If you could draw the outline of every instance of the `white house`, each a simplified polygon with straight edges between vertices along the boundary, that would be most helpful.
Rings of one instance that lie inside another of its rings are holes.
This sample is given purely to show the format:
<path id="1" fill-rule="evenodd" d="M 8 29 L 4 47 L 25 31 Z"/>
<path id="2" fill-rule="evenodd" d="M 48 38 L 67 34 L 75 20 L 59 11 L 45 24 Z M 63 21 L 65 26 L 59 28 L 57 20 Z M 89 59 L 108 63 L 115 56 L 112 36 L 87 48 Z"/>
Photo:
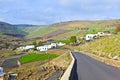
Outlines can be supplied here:
<path id="1" fill-rule="evenodd" d="M 101 36 L 105 36 L 105 33 L 103 32 L 98 32 L 98 35 Z"/>
<path id="2" fill-rule="evenodd" d="M 2 67 L 0 67 L 0 80 L 3 80 L 3 78 L 6 73 L 4 72 Z"/>
<path id="3" fill-rule="evenodd" d="M 28 49 L 32 49 L 36 47 L 33 45 L 28 45 L 24 48 Z"/>
<path id="4" fill-rule="evenodd" d="M 51 48 L 56 48 L 57 47 L 57 43 L 51 43 L 50 46 L 51 44 Z"/>
<path id="5" fill-rule="evenodd" d="M 108 36 L 112 35 L 107 33 L 101 32 L 96 33 L 98 34 L 87 34 L 86 37 L 86 41 L 88 41 L 102 36 Z"/>
<path id="6" fill-rule="evenodd" d="M 48 49 L 51 49 L 53 47 L 50 45 L 46 45 Z"/>
<path id="7" fill-rule="evenodd" d="M 20 48 L 16 48 L 19 50 L 25 50 L 25 47 L 18 47 Z"/>
<path id="8" fill-rule="evenodd" d="M 66 44 L 64 43 L 61 42 L 57 43 L 57 46 L 64 46 Z"/>
<path id="9" fill-rule="evenodd" d="M 87 42 L 88 41 L 96 38 L 99 36 L 96 34 L 87 34 L 85 38 Z"/>
<path id="10" fill-rule="evenodd" d="M 46 45 L 42 46 L 36 47 L 37 50 L 42 51 L 47 51 L 49 49 L 48 46 L 49 45 Z"/>
<path id="11" fill-rule="evenodd" d="M 98 32 L 98 35 L 101 36 L 110 36 L 111 34 L 106 33 L 102 32 Z"/>
<path id="12" fill-rule="evenodd" d="M 56 48 L 57 46 L 57 44 L 56 43 L 52 43 L 49 45 L 47 45 L 36 47 L 37 50 L 42 51 L 47 51 L 49 49 Z"/>
<path id="13" fill-rule="evenodd" d="M 20 50 L 27 50 L 35 48 L 35 46 L 33 45 L 26 45 L 28 46 L 23 46 L 16 49 Z"/>

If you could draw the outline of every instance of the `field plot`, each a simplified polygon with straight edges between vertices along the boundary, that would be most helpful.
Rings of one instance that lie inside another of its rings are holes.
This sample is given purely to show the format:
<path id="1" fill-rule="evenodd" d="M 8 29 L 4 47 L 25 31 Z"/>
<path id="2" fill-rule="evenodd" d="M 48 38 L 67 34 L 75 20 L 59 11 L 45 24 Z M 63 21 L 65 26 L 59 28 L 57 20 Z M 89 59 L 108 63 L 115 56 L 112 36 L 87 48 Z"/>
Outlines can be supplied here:
<path id="1" fill-rule="evenodd" d="M 58 55 L 56 54 L 29 54 L 24 56 L 23 55 L 20 59 L 20 62 L 23 64 L 37 61 L 46 60 L 49 58 L 52 59 L 56 57 L 58 57 Z"/>

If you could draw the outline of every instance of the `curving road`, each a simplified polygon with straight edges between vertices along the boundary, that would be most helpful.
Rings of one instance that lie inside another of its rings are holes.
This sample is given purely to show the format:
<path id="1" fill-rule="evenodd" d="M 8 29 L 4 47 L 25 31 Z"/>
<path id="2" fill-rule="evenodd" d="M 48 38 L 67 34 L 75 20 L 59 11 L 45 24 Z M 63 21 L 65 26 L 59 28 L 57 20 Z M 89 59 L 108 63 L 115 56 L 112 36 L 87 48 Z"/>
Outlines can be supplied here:
<path id="1" fill-rule="evenodd" d="M 98 61 L 88 56 L 77 52 L 74 52 L 72 53 L 76 60 L 75 66 L 75 70 L 73 74 L 74 74 L 74 79 L 71 80 L 120 80 L 120 71 L 119 69 L 108 65 Z"/>

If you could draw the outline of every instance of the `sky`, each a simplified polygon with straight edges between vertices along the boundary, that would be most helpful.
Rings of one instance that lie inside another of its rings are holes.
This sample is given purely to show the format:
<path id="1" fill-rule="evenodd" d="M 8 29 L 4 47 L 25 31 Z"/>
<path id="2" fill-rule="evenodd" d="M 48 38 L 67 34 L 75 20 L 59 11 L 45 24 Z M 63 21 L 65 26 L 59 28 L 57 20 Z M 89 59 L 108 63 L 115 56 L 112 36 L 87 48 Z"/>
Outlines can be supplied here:
<path id="1" fill-rule="evenodd" d="M 58 22 L 68 21 L 77 20 L 101 20 L 116 19 L 120 19 L 120 0 L 0 0 L 0 21 L 4 21 L 13 24 L 30 24 L 41 25 L 52 24 Z"/>

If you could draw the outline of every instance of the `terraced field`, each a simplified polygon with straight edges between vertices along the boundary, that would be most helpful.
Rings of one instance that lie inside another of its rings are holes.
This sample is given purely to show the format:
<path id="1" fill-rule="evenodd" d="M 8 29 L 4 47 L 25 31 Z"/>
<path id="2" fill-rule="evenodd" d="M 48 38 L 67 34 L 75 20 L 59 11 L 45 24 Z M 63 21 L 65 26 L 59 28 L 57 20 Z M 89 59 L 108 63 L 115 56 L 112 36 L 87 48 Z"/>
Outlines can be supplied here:
<path id="1" fill-rule="evenodd" d="M 19 80 L 27 79 L 28 80 L 43 80 L 47 79 L 45 80 L 50 80 L 51 78 L 55 80 L 60 79 L 61 76 L 70 63 L 71 62 L 71 58 L 68 52 L 69 51 L 63 51 L 66 53 L 62 54 L 54 59 L 50 60 L 49 64 L 47 60 L 47 62 L 45 61 L 38 61 L 25 64 L 22 64 L 19 68 L 15 68 L 8 70 L 4 70 L 7 72 L 11 71 L 19 74 L 16 79 Z M 5 76 L 5 79 L 7 80 L 8 76 Z M 52 53 L 51 56 L 53 55 Z"/>
<path id="2" fill-rule="evenodd" d="M 23 64 L 37 61 L 47 60 L 48 58 L 52 59 L 56 57 L 58 57 L 58 55 L 56 54 L 29 54 L 24 56 L 23 55 L 20 59 L 20 62 Z"/>

